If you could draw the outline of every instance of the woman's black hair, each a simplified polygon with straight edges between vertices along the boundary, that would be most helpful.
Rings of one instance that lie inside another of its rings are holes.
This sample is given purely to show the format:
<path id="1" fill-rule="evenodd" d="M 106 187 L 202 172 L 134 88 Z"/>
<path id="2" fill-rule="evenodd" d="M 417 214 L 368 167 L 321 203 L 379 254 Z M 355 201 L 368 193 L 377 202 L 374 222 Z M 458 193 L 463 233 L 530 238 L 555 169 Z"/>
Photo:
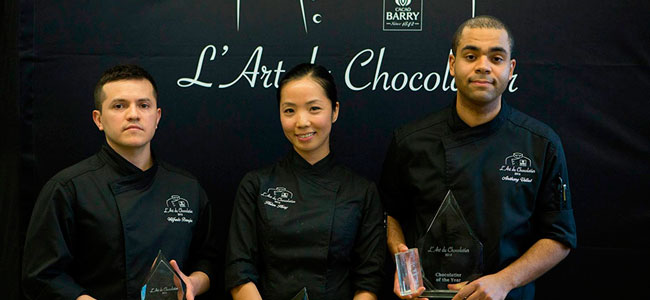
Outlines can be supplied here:
<path id="1" fill-rule="evenodd" d="M 306 63 L 302 63 L 289 70 L 281 79 L 276 94 L 278 105 L 280 105 L 281 91 L 286 84 L 294 80 L 298 80 L 308 76 L 310 77 L 322 87 L 327 97 L 331 101 L 332 109 L 334 109 L 338 100 L 336 86 L 333 77 L 326 68 L 320 65 Z"/>

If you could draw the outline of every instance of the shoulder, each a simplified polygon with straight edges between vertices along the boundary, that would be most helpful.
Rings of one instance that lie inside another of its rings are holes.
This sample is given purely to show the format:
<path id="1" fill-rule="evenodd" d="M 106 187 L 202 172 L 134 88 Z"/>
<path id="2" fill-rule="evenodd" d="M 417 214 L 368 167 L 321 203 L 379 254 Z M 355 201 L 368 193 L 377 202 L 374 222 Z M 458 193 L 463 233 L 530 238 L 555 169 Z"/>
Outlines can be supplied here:
<path id="1" fill-rule="evenodd" d="M 79 162 L 60 171 L 51 178 L 49 182 L 54 182 L 65 185 L 77 178 L 87 176 L 96 171 L 102 168 L 106 165 L 97 155 L 93 155 Z"/>
<path id="2" fill-rule="evenodd" d="M 170 175 L 183 180 L 198 182 L 198 180 L 194 175 L 187 171 L 178 167 L 172 165 L 168 163 L 163 161 L 159 161 L 158 163 L 160 170 L 164 171 Z"/>
<path id="3" fill-rule="evenodd" d="M 376 188 L 375 183 L 371 180 L 364 176 L 359 174 L 351 169 L 347 166 L 337 163 L 335 167 L 335 172 L 333 172 L 338 180 L 345 185 L 351 186 L 357 189 L 367 190 Z"/>
<path id="4" fill-rule="evenodd" d="M 399 144 L 412 139 L 417 139 L 424 136 L 429 137 L 441 136 L 445 134 L 447 128 L 446 124 L 450 113 L 450 108 L 449 106 L 437 111 L 433 112 L 421 118 L 406 124 L 394 130 L 394 135 L 395 143 Z"/>
<path id="5" fill-rule="evenodd" d="M 511 113 L 509 116 L 508 121 L 513 125 L 523 130 L 532 135 L 546 140 L 557 147 L 561 147 L 561 143 L 559 135 L 548 125 L 518 110 L 512 107 L 511 108 Z"/>

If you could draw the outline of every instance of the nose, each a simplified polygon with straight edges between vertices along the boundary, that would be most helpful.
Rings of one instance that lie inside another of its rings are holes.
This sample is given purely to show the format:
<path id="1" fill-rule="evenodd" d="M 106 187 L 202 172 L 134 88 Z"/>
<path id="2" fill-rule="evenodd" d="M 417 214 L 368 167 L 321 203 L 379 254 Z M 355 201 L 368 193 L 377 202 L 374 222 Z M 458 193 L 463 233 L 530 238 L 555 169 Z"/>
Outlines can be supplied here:
<path id="1" fill-rule="evenodd" d="M 484 55 L 482 55 L 477 59 L 475 72 L 479 74 L 487 74 L 491 73 L 491 65 L 488 57 Z"/>
<path id="2" fill-rule="evenodd" d="M 126 113 L 127 120 L 131 121 L 134 120 L 139 120 L 139 114 L 137 105 L 133 104 L 135 105 L 131 105 L 127 108 Z"/>
<path id="3" fill-rule="evenodd" d="M 310 126 L 309 113 L 305 112 L 301 112 L 297 114 L 298 118 L 296 125 L 299 128 L 309 127 Z"/>

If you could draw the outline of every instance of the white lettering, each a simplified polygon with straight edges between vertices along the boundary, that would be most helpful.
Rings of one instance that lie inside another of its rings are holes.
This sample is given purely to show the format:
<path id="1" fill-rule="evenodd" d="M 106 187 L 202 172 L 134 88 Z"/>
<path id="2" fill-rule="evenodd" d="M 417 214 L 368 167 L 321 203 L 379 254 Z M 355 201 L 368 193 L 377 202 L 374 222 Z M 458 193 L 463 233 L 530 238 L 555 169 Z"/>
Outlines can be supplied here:
<path id="1" fill-rule="evenodd" d="M 370 49 L 364 49 L 352 58 L 352 59 L 348 65 L 345 72 L 345 80 L 346 84 L 351 90 L 356 91 L 364 90 L 366 88 L 370 85 L 370 81 L 365 85 L 361 87 L 357 87 L 353 85 L 350 79 L 350 72 L 353 65 L 358 57 L 367 52 L 371 53 L 370 54 L 369 58 L 359 64 L 363 67 L 365 66 L 373 59 L 374 55 L 374 52 Z"/>
<path id="2" fill-rule="evenodd" d="M 202 51 L 199 57 L 195 75 L 193 79 L 187 78 L 181 78 L 177 80 L 177 85 L 181 87 L 188 87 L 196 84 L 200 86 L 207 87 L 211 87 L 213 83 L 209 83 L 198 80 L 199 77 L 202 70 L 202 68 L 204 57 L 208 49 L 212 49 L 212 54 L 209 61 L 214 61 L 216 53 L 216 48 L 212 45 L 207 45 Z"/>

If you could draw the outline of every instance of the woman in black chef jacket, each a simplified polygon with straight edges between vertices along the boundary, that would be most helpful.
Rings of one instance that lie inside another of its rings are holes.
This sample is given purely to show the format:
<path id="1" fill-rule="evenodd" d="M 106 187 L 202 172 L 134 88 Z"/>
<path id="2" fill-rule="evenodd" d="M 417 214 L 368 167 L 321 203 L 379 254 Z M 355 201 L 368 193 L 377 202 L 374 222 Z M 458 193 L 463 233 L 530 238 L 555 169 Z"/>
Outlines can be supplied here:
<path id="1" fill-rule="evenodd" d="M 279 84 L 277 95 L 282 129 L 293 148 L 287 156 L 275 164 L 246 174 L 240 183 L 234 204 L 226 252 L 225 286 L 235 300 L 241 299 L 290 300 L 305 287 L 310 300 L 330 299 L 375 299 L 380 287 L 385 250 L 385 231 L 383 225 L 383 211 L 375 185 L 337 163 L 330 153 L 330 132 L 339 115 L 339 104 L 333 77 L 324 67 L 311 64 L 301 64 L 288 71 Z"/>

